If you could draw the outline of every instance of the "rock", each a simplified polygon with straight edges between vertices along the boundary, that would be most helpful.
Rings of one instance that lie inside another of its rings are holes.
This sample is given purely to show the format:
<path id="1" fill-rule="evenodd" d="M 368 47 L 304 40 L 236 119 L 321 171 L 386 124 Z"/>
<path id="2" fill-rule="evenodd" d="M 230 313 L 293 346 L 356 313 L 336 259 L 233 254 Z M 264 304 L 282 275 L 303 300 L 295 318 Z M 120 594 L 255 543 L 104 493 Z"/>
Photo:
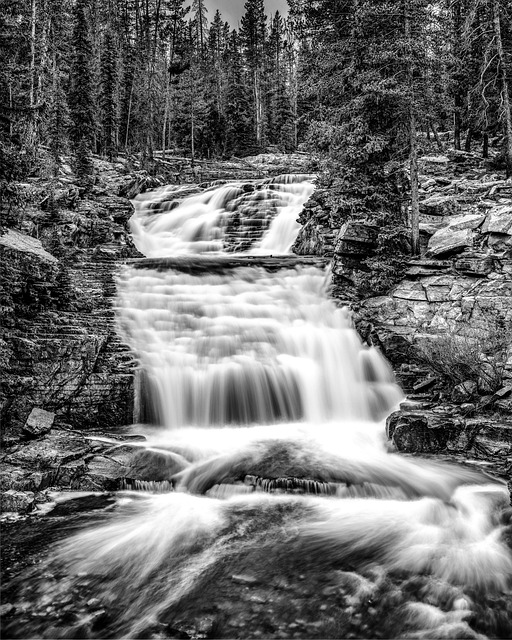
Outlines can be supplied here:
<path id="1" fill-rule="evenodd" d="M 441 216 L 447 216 L 455 212 L 460 210 L 460 206 L 456 199 L 452 196 L 446 196 L 434 195 L 421 202 L 420 201 L 419 210 L 421 215 L 434 216 L 438 217 Z"/>
<path id="2" fill-rule="evenodd" d="M 33 510 L 35 503 L 34 493 L 27 491 L 16 491 L 12 489 L 0 494 L 0 512 L 9 512 L 26 513 Z"/>
<path id="3" fill-rule="evenodd" d="M 483 223 L 486 218 L 485 214 L 465 214 L 460 216 L 451 217 L 449 221 L 448 228 L 449 228 L 455 231 L 466 229 L 476 229 Z"/>
<path id="4" fill-rule="evenodd" d="M 452 392 L 451 397 L 452 401 L 457 404 L 461 404 L 468 401 L 470 399 L 477 393 L 477 386 L 476 382 L 471 380 L 467 380 L 455 386 Z"/>
<path id="5" fill-rule="evenodd" d="M 26 469 L 3 462 L 0 465 L 0 491 L 6 491 L 10 489 L 18 491 L 39 491 L 51 485 L 54 479 L 54 471 L 34 471 L 30 469 Z"/>
<path id="6" fill-rule="evenodd" d="M 414 281 L 403 281 L 392 290 L 391 294 L 393 298 L 397 298 L 407 300 L 422 301 L 426 301 L 427 297 L 424 289 L 421 283 Z"/>
<path id="7" fill-rule="evenodd" d="M 482 228 L 482 233 L 491 233 L 512 235 L 512 205 L 505 205 L 493 208 L 489 212 Z"/>
<path id="8" fill-rule="evenodd" d="M 454 231 L 449 226 L 436 232 L 430 239 L 428 244 L 427 255 L 432 256 L 436 256 L 459 252 L 472 246 L 473 242 L 472 230 L 468 228 Z"/>
<path id="9" fill-rule="evenodd" d="M 457 448 L 457 444 L 463 427 L 463 421 L 459 418 L 444 414 L 437 415 L 428 411 L 396 411 L 388 417 L 386 427 L 387 434 L 399 451 L 406 453 L 436 453 L 444 450 Z"/>
<path id="10" fill-rule="evenodd" d="M 454 261 L 454 267 L 460 274 L 471 276 L 480 276 L 480 277 L 489 275 L 494 270 L 494 260 L 490 257 L 484 254 L 476 255 L 471 255 L 462 256 Z"/>
<path id="11" fill-rule="evenodd" d="M 31 441 L 27 445 L 19 446 L 8 452 L 4 459 L 6 463 L 23 467 L 36 471 L 46 472 L 50 469 L 56 470 L 61 466 L 85 456 L 90 451 L 91 443 L 84 438 L 72 433 L 59 432 L 47 435 L 40 439 Z"/>
<path id="12" fill-rule="evenodd" d="M 499 399 L 503 399 L 509 397 L 512 393 L 512 385 L 502 386 L 498 391 L 495 392 L 494 397 Z"/>
<path id="13" fill-rule="evenodd" d="M 371 255 L 376 246 L 378 234 L 378 228 L 373 225 L 350 221 L 343 224 L 340 230 L 336 240 L 335 252 L 341 255 L 349 255 L 366 256 Z"/>
<path id="14" fill-rule="evenodd" d="M 49 432 L 51 429 L 56 415 L 52 412 L 49 412 L 43 409 L 35 407 L 32 410 L 23 428 L 25 432 L 34 437 L 42 435 Z"/>
<path id="15" fill-rule="evenodd" d="M 58 263 L 58 259 L 44 249 L 40 240 L 11 229 L 9 229 L 4 235 L 0 235 L 0 245 L 15 252 L 18 252 L 26 254 L 31 254 L 35 259 L 50 263 Z"/>

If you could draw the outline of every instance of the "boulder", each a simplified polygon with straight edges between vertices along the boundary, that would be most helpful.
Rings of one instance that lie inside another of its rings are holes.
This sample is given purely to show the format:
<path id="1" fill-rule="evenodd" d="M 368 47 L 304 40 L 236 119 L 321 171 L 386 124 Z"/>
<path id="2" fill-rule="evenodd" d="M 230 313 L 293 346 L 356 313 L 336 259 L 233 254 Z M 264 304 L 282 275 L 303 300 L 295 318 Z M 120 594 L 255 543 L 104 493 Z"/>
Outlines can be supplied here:
<path id="1" fill-rule="evenodd" d="M 435 413 L 427 411 L 396 411 L 387 418 L 386 432 L 398 450 L 405 453 L 435 453 L 445 450 L 457 450 L 459 446 L 459 439 L 464 425 L 463 420 L 449 414 Z"/>
<path id="2" fill-rule="evenodd" d="M 33 437 L 36 437 L 48 433 L 51 429 L 54 422 L 55 416 L 54 412 L 49 412 L 40 408 L 36 407 L 32 409 L 23 428 L 24 432 Z"/>
<path id="3" fill-rule="evenodd" d="M 430 216 L 446 216 L 460 210 L 460 206 L 456 199 L 452 196 L 445 196 L 435 195 L 428 198 L 419 204 L 419 211 L 421 215 Z"/>
<path id="4" fill-rule="evenodd" d="M 18 491 L 11 489 L 0 494 L 0 512 L 7 512 L 26 513 L 34 509 L 35 501 L 34 493 L 29 491 Z"/>
<path id="5" fill-rule="evenodd" d="M 493 208 L 489 212 L 482 228 L 482 233 L 491 233 L 512 235 L 512 205 L 505 205 Z"/>
<path id="6" fill-rule="evenodd" d="M 468 254 L 470 255 L 458 257 L 454 262 L 454 268 L 463 275 L 483 277 L 488 275 L 493 271 L 494 265 L 494 260 L 490 257 L 483 254 Z"/>
<path id="7" fill-rule="evenodd" d="M 437 256 L 450 254 L 460 252 L 467 248 L 472 247 L 473 241 L 473 237 L 472 230 L 468 228 L 458 230 L 454 230 L 449 227 L 446 227 L 436 232 L 429 240 L 427 252 L 427 256 Z"/>

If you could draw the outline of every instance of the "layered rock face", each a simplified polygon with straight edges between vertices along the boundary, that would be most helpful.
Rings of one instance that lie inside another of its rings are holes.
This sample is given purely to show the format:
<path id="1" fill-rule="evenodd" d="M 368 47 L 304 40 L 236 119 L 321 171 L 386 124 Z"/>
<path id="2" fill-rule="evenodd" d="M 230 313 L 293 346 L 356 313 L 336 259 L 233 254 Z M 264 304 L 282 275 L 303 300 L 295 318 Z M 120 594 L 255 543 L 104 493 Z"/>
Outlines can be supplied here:
<path id="1" fill-rule="evenodd" d="M 130 202 L 119 194 L 133 185 L 133 176 L 123 175 L 119 168 L 97 161 L 96 171 L 100 177 L 87 195 L 82 197 L 66 165 L 50 194 L 47 183 L 36 179 L 23 186 L 28 204 L 17 218 L 17 229 L 8 229 L 0 236 L 2 293 L 2 317 L 0 351 L 3 369 L 1 394 L 2 436 L 4 444 L 12 444 L 21 439 L 41 435 L 27 429 L 27 421 L 34 407 L 55 414 L 55 425 L 69 424 L 76 428 L 105 428 L 131 422 L 133 368 L 130 355 L 117 339 L 112 302 L 115 291 L 115 275 L 118 262 L 137 253 L 128 240 L 127 223 L 132 213 Z"/>

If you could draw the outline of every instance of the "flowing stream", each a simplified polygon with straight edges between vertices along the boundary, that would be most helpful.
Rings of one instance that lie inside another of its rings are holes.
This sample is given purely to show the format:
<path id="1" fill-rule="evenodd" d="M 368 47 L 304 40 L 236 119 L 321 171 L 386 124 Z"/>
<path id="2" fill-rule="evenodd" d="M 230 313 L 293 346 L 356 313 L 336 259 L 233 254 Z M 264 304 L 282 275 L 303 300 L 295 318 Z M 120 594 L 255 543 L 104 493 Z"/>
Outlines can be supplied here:
<path id="1" fill-rule="evenodd" d="M 110 611 L 98 627 L 91 622 L 86 637 L 346 637 L 480 637 L 469 625 L 478 616 L 486 619 L 483 630 L 498 636 L 505 623 L 486 620 L 510 596 L 512 560 L 502 534 L 508 495 L 503 485 L 466 468 L 409 458 L 387 451 L 383 420 L 403 397 L 386 362 L 375 349 L 364 347 L 351 325 L 350 314 L 328 297 L 329 271 L 309 263 L 299 264 L 289 253 L 298 230 L 296 218 L 313 189 L 313 176 L 284 176 L 256 183 L 228 183 L 199 192 L 189 187 L 168 187 L 138 197 L 132 224 L 134 242 L 151 261 L 126 267 L 118 280 L 118 330 L 139 360 L 137 410 L 147 441 L 135 443 L 131 476 L 105 521 L 76 534 L 62 545 L 55 561 L 68 578 L 59 582 L 59 594 L 86 589 Z M 413 591 L 412 579 L 423 581 Z"/>

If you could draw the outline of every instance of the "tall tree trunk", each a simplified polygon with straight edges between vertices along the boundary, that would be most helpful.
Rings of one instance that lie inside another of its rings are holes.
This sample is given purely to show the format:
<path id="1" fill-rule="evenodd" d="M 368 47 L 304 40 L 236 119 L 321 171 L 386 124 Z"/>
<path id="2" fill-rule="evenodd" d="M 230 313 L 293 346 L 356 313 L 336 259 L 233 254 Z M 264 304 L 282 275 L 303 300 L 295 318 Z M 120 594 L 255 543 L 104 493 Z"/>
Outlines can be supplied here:
<path id="1" fill-rule="evenodd" d="M 257 70 L 255 69 L 253 73 L 253 82 L 255 105 L 255 116 L 256 120 L 255 124 L 256 128 L 256 141 L 258 146 L 261 145 L 262 139 L 262 109 L 260 89 L 259 82 L 259 75 Z"/>
<path id="2" fill-rule="evenodd" d="M 418 172 L 418 156 L 417 141 L 416 120 L 414 112 L 414 106 L 411 105 L 409 126 L 410 130 L 410 173 L 411 195 L 411 214 L 410 218 L 411 236 L 411 245 L 413 255 L 419 255 L 419 205 Z"/>
<path id="3" fill-rule="evenodd" d="M 499 64 L 499 73 L 501 77 L 501 88 L 504 116 L 506 143 L 505 157 L 506 167 L 506 174 L 507 178 L 512 176 L 512 116 L 509 95 L 506 62 L 501 35 L 500 8 L 499 0 L 492 0 L 493 18 L 496 46 Z"/>
<path id="4" fill-rule="evenodd" d="M 29 146 L 33 146 L 35 142 L 35 111 L 33 108 L 35 104 L 35 96 L 36 72 L 35 68 L 36 50 L 36 0 L 31 0 L 31 23 L 30 46 L 30 58 L 29 81 L 29 105 L 30 109 L 29 116 L 29 121 L 27 133 L 27 141 Z"/>

